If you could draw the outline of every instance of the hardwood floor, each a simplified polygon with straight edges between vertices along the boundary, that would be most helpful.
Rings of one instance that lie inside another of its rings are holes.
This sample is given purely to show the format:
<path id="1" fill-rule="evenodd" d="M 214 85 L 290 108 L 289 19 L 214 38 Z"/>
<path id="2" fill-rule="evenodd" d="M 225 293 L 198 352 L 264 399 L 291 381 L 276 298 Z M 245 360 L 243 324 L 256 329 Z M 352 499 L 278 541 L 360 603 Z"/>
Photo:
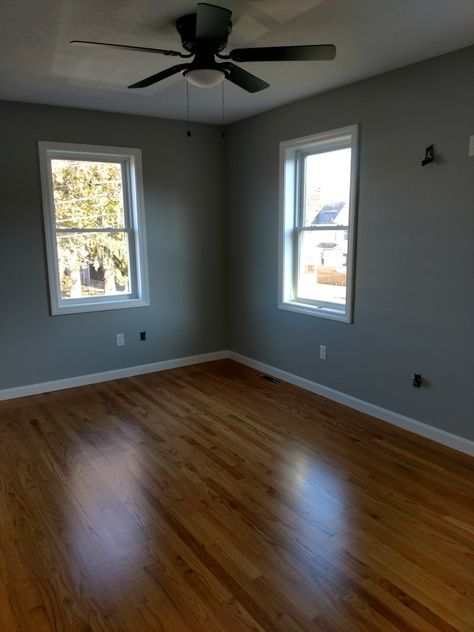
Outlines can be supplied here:
<path id="1" fill-rule="evenodd" d="M 105 631 L 228 632 L 253 630 L 270 632 L 421 631 L 474 631 L 474 460 L 290 385 L 268 383 L 250 369 L 228 360 L 0 403 L 0 632 L 88 632 Z"/>

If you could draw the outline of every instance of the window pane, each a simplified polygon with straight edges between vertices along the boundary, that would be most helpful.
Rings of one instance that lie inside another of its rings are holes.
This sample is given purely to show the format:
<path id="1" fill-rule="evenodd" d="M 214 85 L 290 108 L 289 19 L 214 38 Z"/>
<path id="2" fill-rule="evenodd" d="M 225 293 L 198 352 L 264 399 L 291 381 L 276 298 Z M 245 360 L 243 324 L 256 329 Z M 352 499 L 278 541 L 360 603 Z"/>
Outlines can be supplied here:
<path id="1" fill-rule="evenodd" d="M 51 163 L 56 228 L 123 228 L 125 224 L 121 164 L 117 163 L 54 159 Z"/>
<path id="2" fill-rule="evenodd" d="M 130 294 L 130 274 L 128 235 L 124 232 L 118 233 L 80 233 L 71 235 L 57 234 L 57 241 L 61 299 L 97 296 L 109 296 Z"/>
<path id="3" fill-rule="evenodd" d="M 303 218 L 304 226 L 333 224 L 348 225 L 349 217 L 348 218 L 350 187 L 351 155 L 351 148 L 313 154 L 306 157 L 304 163 L 304 174 L 305 180 Z"/>
<path id="4" fill-rule="evenodd" d="M 345 229 L 340 230 L 302 231 L 299 238 L 300 249 L 297 292 L 297 298 L 328 302 L 344 306 L 346 299 L 348 234 Z"/>

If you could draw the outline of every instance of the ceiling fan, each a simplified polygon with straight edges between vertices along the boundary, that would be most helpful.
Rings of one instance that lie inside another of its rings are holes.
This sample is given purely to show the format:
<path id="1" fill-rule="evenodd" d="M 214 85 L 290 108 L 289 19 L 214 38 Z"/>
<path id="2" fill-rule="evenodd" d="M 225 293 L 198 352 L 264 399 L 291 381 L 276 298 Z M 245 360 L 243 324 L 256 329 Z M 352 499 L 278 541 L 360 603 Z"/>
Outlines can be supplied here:
<path id="1" fill-rule="evenodd" d="M 130 89 L 144 88 L 180 72 L 192 83 L 200 87 L 209 87 L 219 84 L 224 78 L 252 93 L 257 92 L 269 87 L 268 83 L 231 62 L 297 61 L 316 60 L 333 60 L 336 54 L 336 47 L 332 45 L 309 45 L 245 48 L 231 50 L 228 55 L 221 54 L 227 45 L 228 37 L 232 30 L 231 11 L 225 8 L 205 3 L 198 3 L 196 12 L 182 16 L 175 23 L 186 53 L 170 50 L 92 41 L 74 40 L 69 43 L 75 46 L 99 46 L 166 55 L 190 59 L 189 63 L 177 64 L 129 86 Z M 220 64 L 217 60 L 223 60 Z"/>

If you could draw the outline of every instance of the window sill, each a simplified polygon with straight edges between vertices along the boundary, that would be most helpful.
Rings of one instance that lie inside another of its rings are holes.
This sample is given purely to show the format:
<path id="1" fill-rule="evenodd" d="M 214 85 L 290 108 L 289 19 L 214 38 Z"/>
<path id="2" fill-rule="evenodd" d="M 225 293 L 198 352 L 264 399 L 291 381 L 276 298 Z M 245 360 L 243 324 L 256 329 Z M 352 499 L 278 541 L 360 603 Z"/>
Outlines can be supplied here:
<path id="1" fill-rule="evenodd" d="M 319 307 L 293 301 L 279 303 L 278 308 L 284 310 L 303 314 L 309 316 L 334 320 L 341 322 L 350 323 L 352 322 L 351 316 L 344 311 L 325 307 Z"/>
<path id="2" fill-rule="evenodd" d="M 51 313 L 54 316 L 80 313 L 132 308 L 145 307 L 150 305 L 149 301 L 139 298 L 133 298 L 135 299 L 112 300 L 82 303 L 70 301 L 70 303 L 52 306 Z"/>

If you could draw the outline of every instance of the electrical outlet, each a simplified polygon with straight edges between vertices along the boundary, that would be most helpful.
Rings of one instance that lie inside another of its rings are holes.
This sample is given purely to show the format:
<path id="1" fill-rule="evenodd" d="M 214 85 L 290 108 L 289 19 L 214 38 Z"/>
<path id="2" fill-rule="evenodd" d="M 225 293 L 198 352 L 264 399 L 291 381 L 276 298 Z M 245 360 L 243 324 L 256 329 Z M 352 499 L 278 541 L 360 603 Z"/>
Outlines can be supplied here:
<path id="1" fill-rule="evenodd" d="M 320 345 L 320 354 L 319 356 L 321 360 L 326 360 L 327 356 L 327 347 L 324 345 Z"/>
<path id="2" fill-rule="evenodd" d="M 125 343 L 124 338 L 124 334 L 122 333 L 117 333 L 116 336 L 116 345 L 119 346 L 124 346 Z"/>

